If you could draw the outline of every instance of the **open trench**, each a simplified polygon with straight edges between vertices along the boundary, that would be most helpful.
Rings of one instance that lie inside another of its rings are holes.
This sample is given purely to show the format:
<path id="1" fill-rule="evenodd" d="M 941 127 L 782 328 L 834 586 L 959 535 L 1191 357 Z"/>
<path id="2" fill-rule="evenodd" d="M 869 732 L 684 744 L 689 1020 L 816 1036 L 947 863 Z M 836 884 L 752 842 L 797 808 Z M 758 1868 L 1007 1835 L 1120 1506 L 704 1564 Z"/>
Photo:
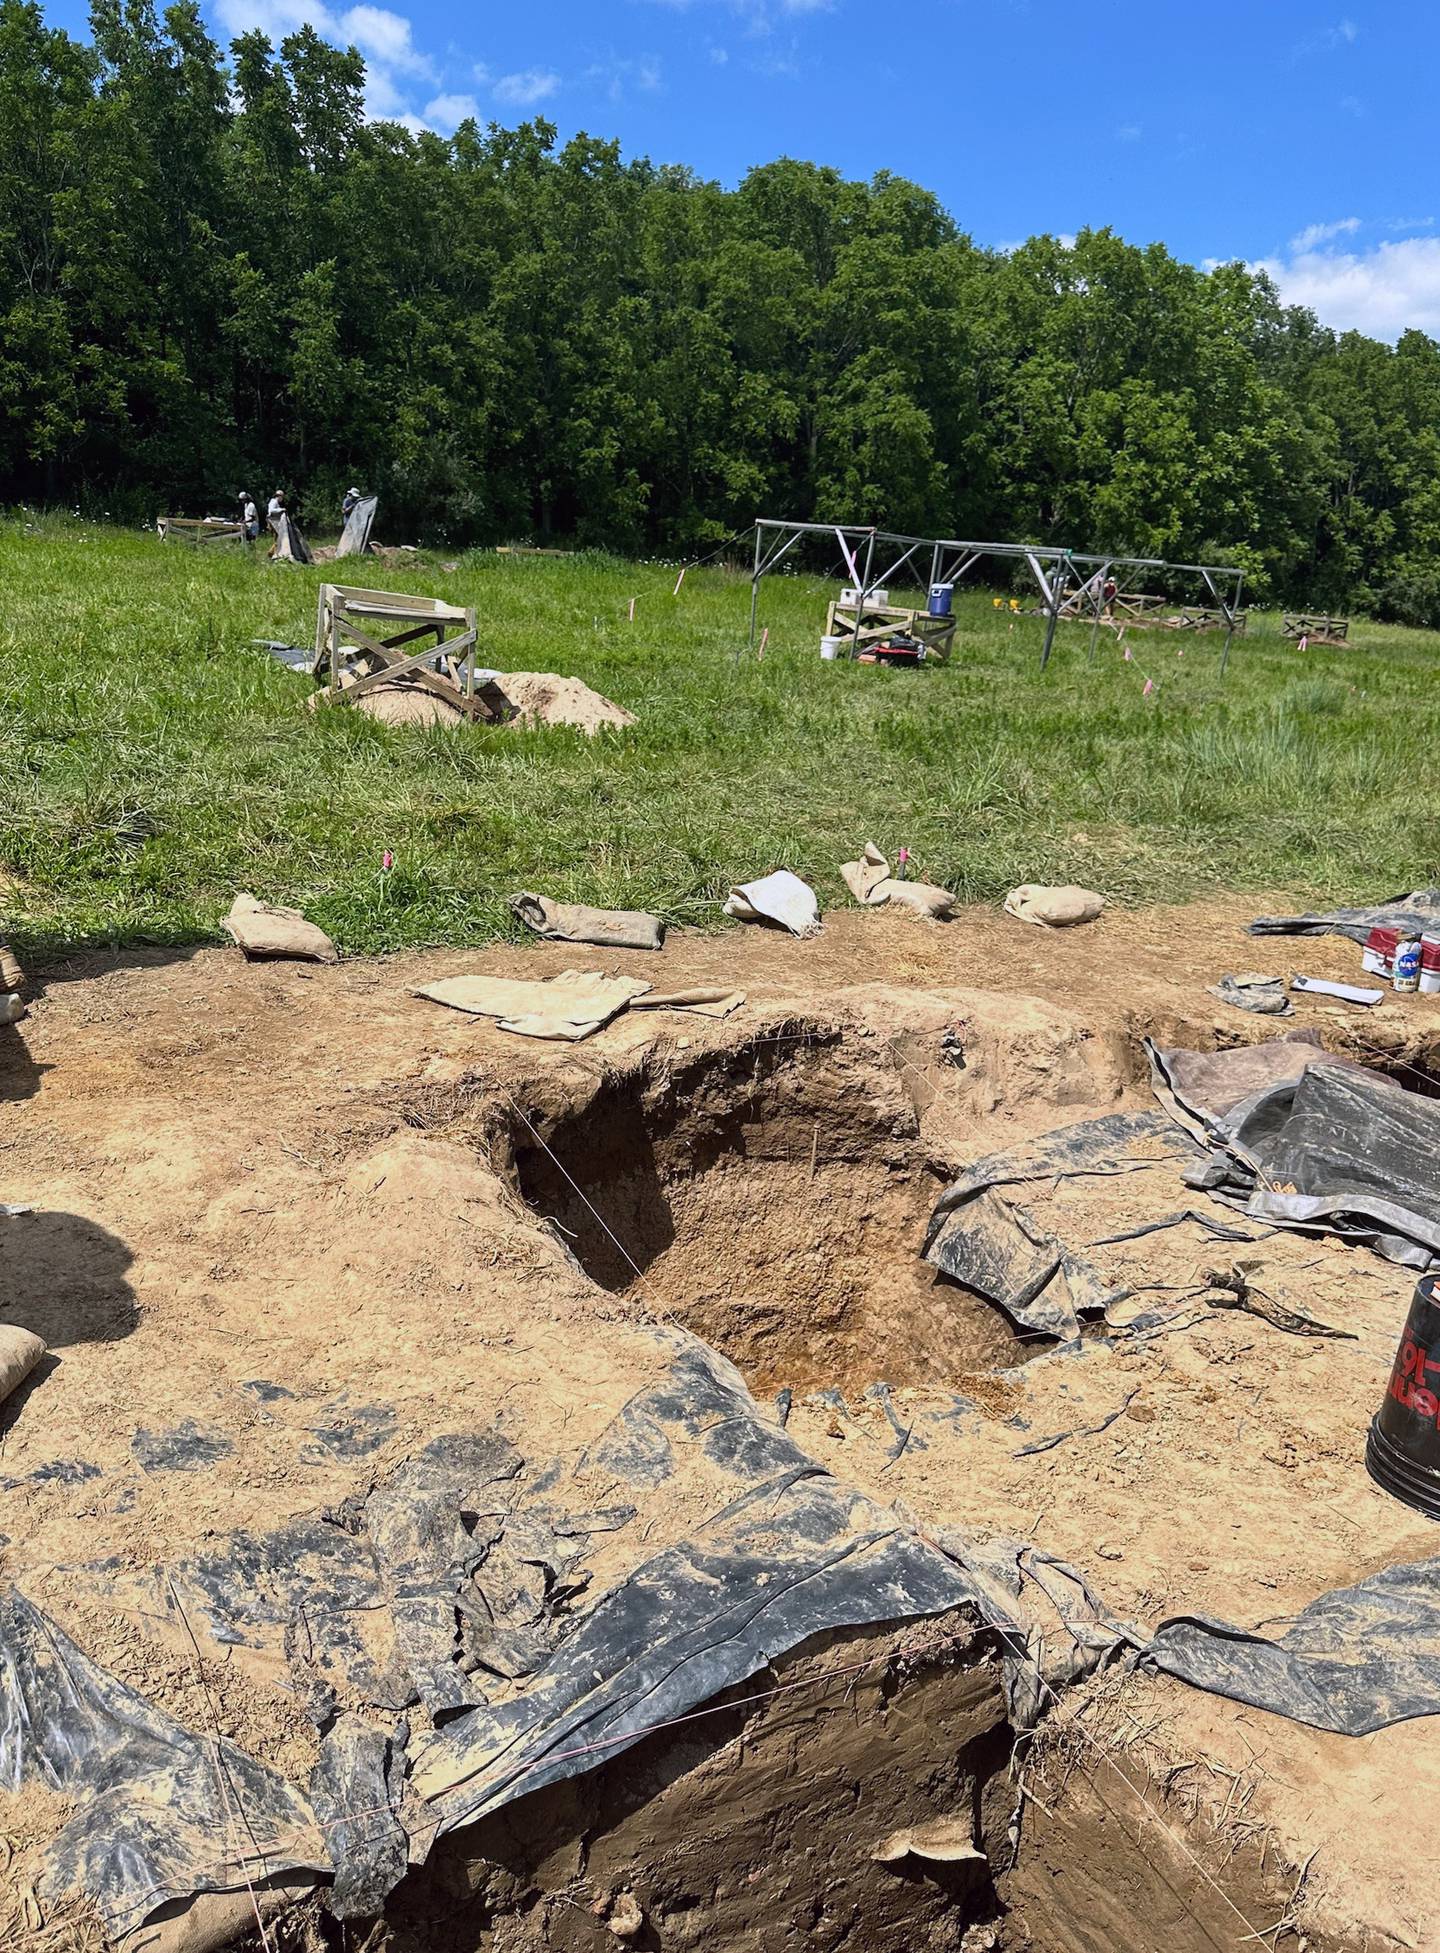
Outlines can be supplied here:
<path id="1" fill-rule="evenodd" d="M 862 1390 L 874 1382 L 950 1384 L 966 1373 L 1003 1367 L 1027 1353 L 1000 1313 L 929 1267 L 919 1256 L 931 1210 L 950 1174 L 923 1142 L 916 1114 L 897 1069 L 839 1035 L 798 1028 L 789 1033 L 606 1079 L 583 1103 L 540 1106 L 508 1129 L 506 1148 L 513 1183 L 534 1213 L 556 1228 L 592 1280 L 682 1324 L 735 1362 L 757 1396 L 821 1389 Z"/>
<path id="2" fill-rule="evenodd" d="M 380 1953 L 520 1953 L 520 1949 L 685 1948 L 947 1953 L 1210 1953 L 1233 1942 L 1235 1894 L 1252 1916 L 1280 1916 L 1279 1867 L 1246 1848 L 1231 1858 L 1223 1891 L 1200 1878 L 1184 1847 L 1134 1820 L 1133 1791 L 1107 1769 L 1070 1772 L 1052 1804 L 1029 1804 L 1018 1851 L 1013 1745 L 993 1639 L 969 1620 L 946 1619 L 820 1637 L 770 1666 L 760 1691 L 746 1687 L 579 1778 L 538 1792 L 445 1839 L 391 1898 Z M 736 1363 L 757 1397 L 832 1389 L 850 1395 L 877 1383 L 953 1385 L 1033 1355 L 991 1305 L 929 1268 L 919 1254 L 931 1208 L 953 1165 L 930 1151 L 902 1072 L 880 1043 L 797 1022 L 757 1037 L 608 1070 L 578 1086 L 569 1067 L 540 1071 L 493 1106 L 483 1145 L 494 1166 L 600 1288 L 691 1330 Z M 329 1944 L 350 1948 L 327 1921 Z"/>

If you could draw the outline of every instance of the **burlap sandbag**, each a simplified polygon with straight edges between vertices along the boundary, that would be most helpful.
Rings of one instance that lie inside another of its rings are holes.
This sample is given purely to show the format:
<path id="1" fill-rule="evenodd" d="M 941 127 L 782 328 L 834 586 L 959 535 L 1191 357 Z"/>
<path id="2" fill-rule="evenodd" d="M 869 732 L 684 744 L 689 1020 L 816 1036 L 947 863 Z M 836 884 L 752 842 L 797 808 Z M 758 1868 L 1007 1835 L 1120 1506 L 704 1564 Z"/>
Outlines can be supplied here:
<path id="1" fill-rule="evenodd" d="M 660 918 L 646 912 L 610 911 L 585 905 L 561 903 L 534 892 L 522 891 L 509 898 L 509 906 L 519 920 L 543 939 L 621 948 L 661 950 L 666 926 Z"/>
<path id="2" fill-rule="evenodd" d="M 949 919 L 957 905 L 953 893 L 928 883 L 899 880 L 892 875 L 888 860 L 873 842 L 866 842 L 861 858 L 841 865 L 842 878 L 859 903 L 868 907 L 897 903 L 931 919 Z"/>
<path id="3" fill-rule="evenodd" d="M 892 878 L 881 885 L 886 901 L 910 908 L 919 914 L 934 920 L 945 920 L 951 918 L 956 905 L 956 898 L 951 892 L 934 885 L 922 882 L 900 881 Z"/>
<path id="4" fill-rule="evenodd" d="M 338 953 L 327 935 L 295 909 L 264 903 L 246 892 L 237 895 L 222 925 L 247 955 L 256 958 L 294 958 L 332 963 L 338 961 Z"/>
<path id="5" fill-rule="evenodd" d="M 1015 918 L 1041 926 L 1064 927 L 1093 921 L 1102 912 L 1105 897 L 1075 885 L 1051 886 L 1025 884 L 1011 891 L 1004 903 L 1004 911 Z"/>
<path id="6" fill-rule="evenodd" d="M 880 891 L 890 878 L 890 866 L 888 860 L 873 842 L 867 842 L 859 859 L 841 865 L 841 876 L 858 903 L 869 906 L 881 905 L 888 897 Z"/>
<path id="7" fill-rule="evenodd" d="M 548 980 L 498 978 L 480 975 L 456 977 L 413 988 L 413 994 L 457 1010 L 500 1020 L 500 1028 L 520 1035 L 575 1041 L 593 1034 L 630 1005 L 634 999 L 649 992 L 652 985 L 637 979 L 592 972 L 568 971 Z"/>
<path id="8" fill-rule="evenodd" d="M 0 1403 L 4 1402 L 32 1372 L 46 1354 L 46 1344 L 37 1334 L 15 1325 L 0 1325 Z"/>

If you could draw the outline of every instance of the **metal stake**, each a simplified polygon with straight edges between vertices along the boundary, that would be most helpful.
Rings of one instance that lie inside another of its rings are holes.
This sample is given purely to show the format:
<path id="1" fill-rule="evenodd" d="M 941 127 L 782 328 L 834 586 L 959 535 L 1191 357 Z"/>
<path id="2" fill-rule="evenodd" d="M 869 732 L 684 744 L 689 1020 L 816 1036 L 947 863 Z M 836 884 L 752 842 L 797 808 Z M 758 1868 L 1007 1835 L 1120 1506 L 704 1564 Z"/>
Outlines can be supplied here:
<path id="1" fill-rule="evenodd" d="M 1056 564 L 1052 580 L 1052 597 L 1040 667 L 1042 672 L 1046 669 L 1051 655 L 1063 589 L 1068 577 L 1069 567 L 1068 562 Z"/>
<path id="2" fill-rule="evenodd" d="M 1243 572 L 1237 575 L 1231 610 L 1227 613 L 1229 621 L 1225 643 L 1223 649 L 1219 675 L 1223 679 L 1226 674 L 1235 625 L 1235 616 L 1239 609 L 1243 579 Z"/>
<path id="3" fill-rule="evenodd" d="M 1095 660 L 1101 617 L 1104 585 L 1109 575 L 1110 565 L 1106 563 L 1096 577 L 1095 591 L 1094 617 L 1089 647 L 1088 661 L 1092 666 Z"/>
<path id="4" fill-rule="evenodd" d="M 755 649 L 759 584 L 761 574 L 762 530 L 757 520 L 755 535 L 755 554 L 750 615 L 749 647 L 752 653 Z"/>

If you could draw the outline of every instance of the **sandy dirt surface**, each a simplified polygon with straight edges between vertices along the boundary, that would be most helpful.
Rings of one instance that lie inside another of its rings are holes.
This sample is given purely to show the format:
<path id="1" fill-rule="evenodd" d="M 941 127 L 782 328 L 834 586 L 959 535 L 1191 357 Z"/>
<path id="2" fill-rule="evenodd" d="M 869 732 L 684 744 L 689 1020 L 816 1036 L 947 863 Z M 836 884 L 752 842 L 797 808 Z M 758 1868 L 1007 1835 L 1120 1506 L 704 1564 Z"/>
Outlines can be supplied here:
<path id="1" fill-rule="evenodd" d="M 261 1663 L 195 1661 L 146 1606 L 147 1570 L 212 1535 L 276 1523 L 352 1491 L 357 1465 L 328 1436 L 379 1414 L 370 1469 L 398 1460 L 435 1430 L 496 1423 L 528 1456 L 575 1455 L 664 1363 L 652 1326 L 673 1318 L 718 1344 L 762 1395 L 793 1388 L 792 1432 L 825 1464 L 924 1527 L 1024 1536 L 1084 1567 L 1115 1612 L 1142 1625 L 1195 1610 L 1253 1627 L 1380 1566 L 1433 1553 L 1432 1529 L 1369 1482 L 1360 1463 L 1412 1284 L 1371 1253 L 1279 1234 L 1243 1251 L 1186 1226 L 1089 1251 L 1108 1276 L 1176 1302 L 1234 1253 L 1256 1255 L 1268 1294 L 1354 1333 L 1354 1340 L 1298 1339 L 1248 1314 L 1213 1312 L 1144 1344 L 1035 1356 L 974 1297 L 962 1309 L 915 1264 L 918 1228 L 953 1166 L 1076 1119 L 1149 1102 L 1140 1038 L 1215 1046 L 1314 1025 L 1329 1045 L 1424 1078 L 1440 1061 L 1440 998 L 1399 998 L 1371 1011 L 1301 1001 L 1286 1024 L 1229 1011 L 1204 992 L 1227 969 L 1359 979 L 1359 949 L 1342 939 L 1249 941 L 1252 903 L 1124 912 L 1060 934 L 973 910 L 944 927 L 882 912 L 834 915 L 810 943 L 762 930 L 672 938 L 659 956 L 539 944 L 317 967 L 247 964 L 237 950 L 89 959 L 38 973 L 30 1018 L 0 1037 L 0 1198 L 35 1210 L 0 1223 L 0 1317 L 38 1330 L 54 1356 L 0 1414 L 0 1561 L 95 1657 L 196 1726 L 218 1701 L 223 1732 L 299 1781 L 313 1756 L 313 1731 Z M 1118 1734 L 1222 1891 L 1237 1822 L 1309 1875 L 1299 1904 L 1326 1944 L 1423 1946 L 1434 1879 L 1394 1838 L 1440 1782 L 1425 1722 L 1336 1739 L 1157 1680 L 1132 1680 Z M 629 1015 L 579 1046 L 541 1045 L 411 996 L 410 985 L 464 972 L 540 977 L 567 968 L 619 970 L 665 986 L 721 980 L 749 993 L 736 1019 Z M 1042 1187 L 1031 1203 L 1053 1231 L 1082 1246 L 1193 1203 L 1172 1157 L 1120 1180 Z M 911 1442 L 892 1460 L 894 1427 L 866 1385 L 884 1380 Z M 647 1546 L 682 1536 L 692 1515 L 680 1491 Z M 1110 1427 L 1019 1458 L 1035 1440 L 1101 1424 Z"/>

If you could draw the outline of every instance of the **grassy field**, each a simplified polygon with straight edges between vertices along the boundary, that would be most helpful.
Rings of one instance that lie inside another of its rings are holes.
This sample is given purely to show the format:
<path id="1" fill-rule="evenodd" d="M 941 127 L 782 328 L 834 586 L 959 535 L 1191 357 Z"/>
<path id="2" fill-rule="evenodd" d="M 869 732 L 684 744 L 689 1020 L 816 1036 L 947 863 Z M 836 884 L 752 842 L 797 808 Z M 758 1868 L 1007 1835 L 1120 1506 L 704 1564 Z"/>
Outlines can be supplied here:
<path id="1" fill-rule="evenodd" d="M 728 570 L 690 571 L 676 599 L 673 568 L 582 555 L 563 559 L 472 553 L 448 571 L 429 557 L 346 568 L 347 580 L 428 592 L 479 606 L 484 663 L 574 674 L 639 715 L 635 729 L 590 740 L 568 729 L 386 729 L 354 711 L 305 712 L 308 683 L 247 642 L 255 636 L 309 642 L 321 569 L 277 567 L 76 523 L 0 521 L 0 926 L 37 958 L 84 946 L 211 941 L 236 888 L 300 905 L 350 952 L 518 936 L 504 898 L 520 887 L 712 925 L 729 883 L 786 864 L 813 881 L 827 906 L 846 898 L 836 868 L 866 840 L 913 849 L 924 873 L 972 898 L 997 898 L 1019 880 L 1080 880 L 1124 901 L 1184 899 L 1210 890 L 1282 890 L 1317 901 L 1379 895 L 1437 880 L 1440 834 L 1429 763 L 1440 739 L 1436 637 L 1362 624 L 1353 649 L 1300 652 L 1257 616 L 1218 683 L 1219 640 L 1131 633 L 1131 662 L 1108 640 L 1090 667 L 1086 628 L 1062 625 L 1050 671 L 1038 673 L 1042 623 L 995 612 L 988 594 L 964 598 L 952 664 L 915 673 L 818 662 L 818 640 L 832 583 L 796 574 L 766 581 L 761 614 L 771 633 L 763 663 L 745 656 L 749 580 Z"/>

